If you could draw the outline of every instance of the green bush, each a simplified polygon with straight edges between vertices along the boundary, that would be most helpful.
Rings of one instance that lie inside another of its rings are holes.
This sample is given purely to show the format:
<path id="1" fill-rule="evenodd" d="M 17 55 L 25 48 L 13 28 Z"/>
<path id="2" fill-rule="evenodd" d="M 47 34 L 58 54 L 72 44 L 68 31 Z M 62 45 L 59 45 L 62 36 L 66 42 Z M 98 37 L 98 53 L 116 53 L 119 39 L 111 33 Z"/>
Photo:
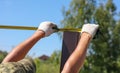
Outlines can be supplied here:
<path id="1" fill-rule="evenodd" d="M 59 68 L 60 70 L 59 65 L 58 63 L 56 66 L 56 63 L 51 63 L 50 60 L 46 61 L 43 61 L 37 58 L 35 59 L 34 59 L 36 66 L 37 70 L 36 73 L 59 73 Z"/>

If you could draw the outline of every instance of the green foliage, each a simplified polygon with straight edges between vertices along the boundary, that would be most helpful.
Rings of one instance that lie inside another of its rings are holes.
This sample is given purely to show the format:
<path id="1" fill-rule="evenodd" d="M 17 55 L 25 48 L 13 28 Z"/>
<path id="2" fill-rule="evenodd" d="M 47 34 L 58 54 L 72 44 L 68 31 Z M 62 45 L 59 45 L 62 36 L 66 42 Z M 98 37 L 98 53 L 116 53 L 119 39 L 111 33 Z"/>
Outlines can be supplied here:
<path id="1" fill-rule="evenodd" d="M 62 26 L 69 28 L 75 27 L 78 28 L 82 26 L 82 24 L 87 23 L 93 22 L 92 21 L 92 15 L 95 13 L 93 11 L 95 10 L 95 6 L 93 5 L 95 5 L 95 1 L 93 0 L 72 0 L 69 10 L 65 11 L 66 10 L 63 10 L 64 20 L 61 22 L 65 25 Z"/>
<path id="2" fill-rule="evenodd" d="M 61 52 L 60 51 L 56 51 L 51 55 L 50 59 L 49 59 L 45 61 L 43 61 L 39 59 L 38 58 L 34 59 L 37 69 L 37 72 L 35 73 L 59 73 L 60 71 L 60 60 L 61 54 L 60 56 Z"/>
<path id="3" fill-rule="evenodd" d="M 120 52 L 120 19 L 117 19 L 116 16 L 118 15 L 116 11 L 117 9 L 114 3 L 113 4 L 113 0 L 106 0 L 101 2 L 100 0 L 72 0 L 70 7 L 68 10 L 64 10 L 63 12 L 64 18 L 62 21 L 63 27 L 72 28 L 80 28 L 83 24 L 88 23 L 96 23 L 100 25 L 100 29 L 99 29 L 101 33 L 99 33 L 97 38 L 93 40 L 91 44 L 89 50 L 88 48 L 88 53 L 87 57 L 85 61 L 84 67 L 82 68 L 81 73 L 119 73 L 120 71 Z"/>
<path id="4" fill-rule="evenodd" d="M 60 64 L 61 58 L 61 51 L 54 51 L 49 60 L 50 60 L 51 63 L 56 63 L 56 65 Z"/>
<path id="5" fill-rule="evenodd" d="M 4 59 L 7 54 L 7 52 L 0 51 L 0 63 L 1 63 L 3 59 Z"/>

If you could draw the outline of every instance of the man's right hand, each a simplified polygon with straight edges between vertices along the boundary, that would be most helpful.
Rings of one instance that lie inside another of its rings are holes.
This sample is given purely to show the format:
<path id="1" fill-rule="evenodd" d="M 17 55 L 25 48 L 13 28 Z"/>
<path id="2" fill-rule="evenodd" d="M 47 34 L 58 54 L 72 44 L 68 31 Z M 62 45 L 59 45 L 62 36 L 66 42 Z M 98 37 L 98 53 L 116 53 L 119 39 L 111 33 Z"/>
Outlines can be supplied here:
<path id="1" fill-rule="evenodd" d="M 38 26 L 38 30 L 43 30 L 41 31 L 45 32 L 45 37 L 49 36 L 50 35 L 55 32 L 57 31 L 54 29 L 52 29 L 57 27 L 55 23 L 47 21 L 45 22 L 40 23 L 39 28 Z"/>

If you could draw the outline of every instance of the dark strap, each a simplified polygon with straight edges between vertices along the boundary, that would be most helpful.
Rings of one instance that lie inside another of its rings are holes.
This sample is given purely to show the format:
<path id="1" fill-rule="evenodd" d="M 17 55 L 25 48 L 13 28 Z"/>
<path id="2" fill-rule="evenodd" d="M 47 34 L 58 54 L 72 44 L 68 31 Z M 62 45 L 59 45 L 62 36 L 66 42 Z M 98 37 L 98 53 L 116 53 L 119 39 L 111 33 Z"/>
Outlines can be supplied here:
<path id="1" fill-rule="evenodd" d="M 61 64 L 60 68 L 60 72 L 61 72 L 63 68 L 65 63 L 74 50 L 76 47 L 78 43 L 79 39 L 80 33 L 76 32 L 64 32 L 63 37 L 62 50 Z"/>

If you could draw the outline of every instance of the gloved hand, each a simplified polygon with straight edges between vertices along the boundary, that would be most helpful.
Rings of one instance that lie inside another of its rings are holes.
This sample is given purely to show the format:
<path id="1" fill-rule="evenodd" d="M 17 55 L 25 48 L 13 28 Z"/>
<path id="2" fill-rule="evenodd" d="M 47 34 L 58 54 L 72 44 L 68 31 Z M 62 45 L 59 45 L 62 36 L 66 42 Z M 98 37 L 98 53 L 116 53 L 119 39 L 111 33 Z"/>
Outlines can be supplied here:
<path id="1" fill-rule="evenodd" d="M 46 21 L 41 23 L 40 24 L 38 28 L 38 30 L 41 30 L 45 32 L 45 37 L 46 37 L 55 32 L 57 31 L 54 29 L 52 29 L 57 27 L 56 24 L 48 21 Z"/>
<path id="2" fill-rule="evenodd" d="M 93 24 L 84 24 L 82 28 L 82 29 L 81 33 L 85 32 L 89 33 L 92 37 L 93 38 L 97 31 L 99 27 L 99 25 Z"/>

